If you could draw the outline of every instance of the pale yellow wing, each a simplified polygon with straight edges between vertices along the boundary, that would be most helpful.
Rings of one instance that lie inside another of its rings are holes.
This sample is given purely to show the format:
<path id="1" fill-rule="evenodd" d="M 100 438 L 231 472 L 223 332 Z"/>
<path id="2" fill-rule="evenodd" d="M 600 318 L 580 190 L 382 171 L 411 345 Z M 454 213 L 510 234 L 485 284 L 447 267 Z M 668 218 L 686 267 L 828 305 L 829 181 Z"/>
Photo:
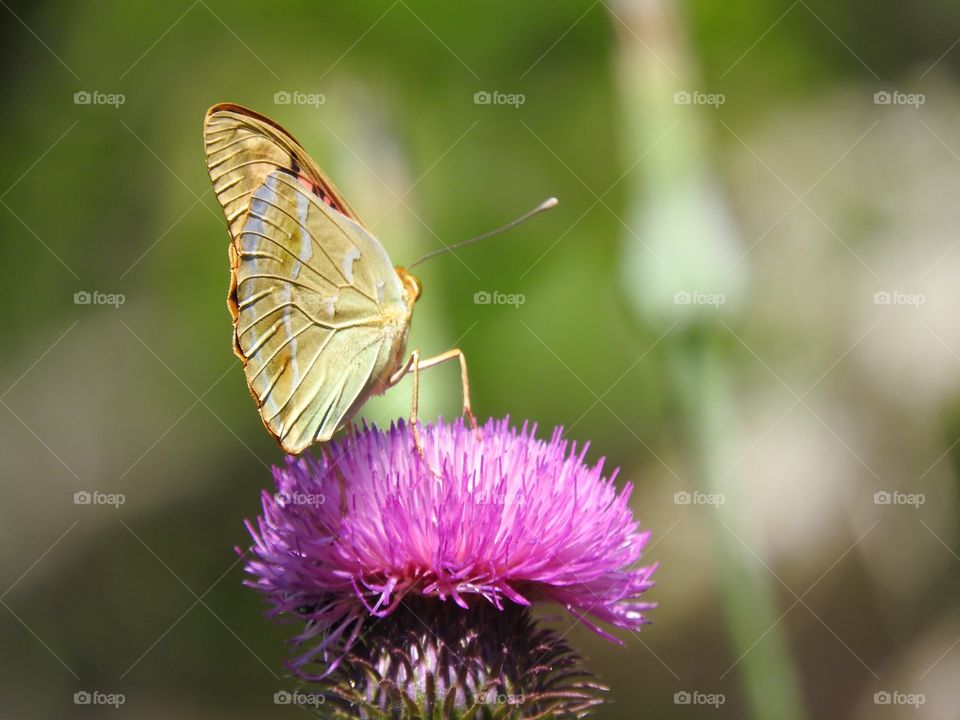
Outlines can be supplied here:
<path id="1" fill-rule="evenodd" d="M 280 170 L 294 177 L 321 201 L 362 226 L 362 222 L 330 180 L 319 168 L 296 139 L 274 121 L 247 108 L 234 104 L 225 103 L 213 106 L 207 112 L 204 123 L 204 138 L 207 168 L 214 190 L 225 214 L 230 235 L 229 255 L 231 274 L 227 303 L 235 324 L 237 317 L 236 289 L 238 259 L 236 245 L 245 221 L 253 193 L 263 184 L 270 173 Z M 235 353 L 243 359 L 242 351 L 235 346 Z"/>
<path id="2" fill-rule="evenodd" d="M 205 116 L 204 129 L 205 148 L 208 171 L 215 191 L 224 210 L 232 237 L 236 240 L 243 225 L 252 194 L 260 187 L 271 172 L 282 169 L 297 177 L 323 202 L 333 207 L 359 224 L 363 224 L 343 196 L 294 138 L 274 121 L 247 108 L 233 104 L 219 104 L 210 108 Z"/>
<path id="3" fill-rule="evenodd" d="M 231 282 L 227 303 L 234 321 L 234 350 L 244 363 L 248 384 L 267 428 L 288 452 L 298 453 L 312 442 L 326 440 L 356 411 L 370 393 L 382 389 L 385 380 L 398 367 L 405 344 L 412 303 L 384 251 L 340 193 L 291 134 L 265 116 L 238 105 L 222 104 L 212 107 L 205 117 L 204 136 L 208 171 L 230 231 Z"/>
<path id="4" fill-rule="evenodd" d="M 362 226 L 324 203 L 293 175 L 281 169 L 267 174 L 262 185 L 253 192 L 237 240 L 235 345 L 245 364 L 246 377 L 265 424 L 287 452 L 298 453 L 315 441 L 327 441 L 371 393 L 384 389 L 386 379 L 396 370 L 406 339 L 412 305 L 383 247 Z"/>

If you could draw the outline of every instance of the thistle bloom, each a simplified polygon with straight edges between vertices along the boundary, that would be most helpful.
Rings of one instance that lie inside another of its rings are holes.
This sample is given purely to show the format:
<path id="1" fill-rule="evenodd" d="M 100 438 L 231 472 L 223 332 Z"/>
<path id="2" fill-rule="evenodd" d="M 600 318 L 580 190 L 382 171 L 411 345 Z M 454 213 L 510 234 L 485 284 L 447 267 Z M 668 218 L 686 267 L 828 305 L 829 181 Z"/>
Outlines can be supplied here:
<path id="1" fill-rule="evenodd" d="M 292 663 L 298 673 L 320 654 L 333 672 L 340 657 L 355 646 L 370 615 L 382 618 L 427 599 L 465 610 L 486 602 L 498 610 L 544 602 L 558 603 L 591 629 L 616 642 L 596 621 L 631 630 L 639 629 L 654 604 L 639 600 L 657 566 L 635 567 L 650 533 L 641 533 L 628 505 L 631 486 L 617 492 L 613 475 L 604 478 L 602 460 L 589 467 L 584 461 L 587 450 L 563 440 L 560 428 L 546 442 L 535 438 L 536 427 L 512 428 L 507 420 L 488 421 L 478 434 L 458 420 L 452 424 L 440 422 L 421 428 L 424 457 L 419 457 L 409 427 L 401 423 L 387 431 L 365 426 L 326 446 L 321 457 L 288 457 L 284 467 L 274 468 L 277 494 L 263 493 L 263 513 L 255 525 L 247 524 L 254 541 L 249 584 L 269 595 L 272 616 L 307 621 L 294 642 L 309 648 Z"/>

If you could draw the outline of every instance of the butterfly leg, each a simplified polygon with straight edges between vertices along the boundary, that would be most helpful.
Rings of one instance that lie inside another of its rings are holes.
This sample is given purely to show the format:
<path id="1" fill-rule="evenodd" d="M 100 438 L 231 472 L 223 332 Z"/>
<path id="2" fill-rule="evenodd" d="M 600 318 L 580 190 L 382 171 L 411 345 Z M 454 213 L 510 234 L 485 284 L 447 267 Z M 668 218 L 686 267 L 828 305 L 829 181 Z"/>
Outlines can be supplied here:
<path id="1" fill-rule="evenodd" d="M 337 459 L 332 458 L 326 445 L 320 445 L 320 453 L 324 460 L 326 467 L 331 469 L 335 477 L 337 482 L 341 516 L 346 516 L 348 507 L 347 500 L 346 481 L 339 467 L 339 462 L 344 456 L 342 455 Z M 350 425 L 347 429 L 348 436 L 348 442 L 351 446 L 355 441 L 355 435 L 354 426 Z"/>
<path id="2" fill-rule="evenodd" d="M 422 442 L 419 431 L 418 424 L 419 380 L 419 371 L 420 367 L 419 358 L 419 350 L 414 350 L 404 365 L 389 378 L 388 383 L 391 387 L 396 384 L 409 372 L 413 372 L 411 412 L 409 423 L 417 451 L 421 458 L 424 454 Z"/>
<path id="3" fill-rule="evenodd" d="M 411 355 L 411 364 L 413 376 L 412 383 L 412 397 L 410 423 L 416 448 L 420 458 L 424 458 L 424 452 L 421 438 L 419 433 L 418 420 L 419 390 L 419 373 L 420 369 L 419 354 L 419 350 L 414 350 Z"/>
<path id="4" fill-rule="evenodd" d="M 480 433 L 473 411 L 470 399 L 469 381 L 465 356 L 460 349 L 455 348 L 435 356 L 420 361 L 420 350 L 413 350 L 407 362 L 388 380 L 391 386 L 397 383 L 409 372 L 413 372 L 413 393 L 411 409 L 410 424 L 418 452 L 423 457 L 423 449 L 418 426 L 419 384 L 419 372 L 457 357 L 460 363 L 463 398 L 463 411 L 475 433 Z"/>
<path id="5" fill-rule="evenodd" d="M 450 350 L 433 357 L 417 362 L 418 369 L 425 369 L 437 365 L 454 358 L 458 358 L 460 366 L 463 398 L 463 413 L 467 418 L 474 431 L 478 431 L 478 426 L 473 412 L 470 398 L 469 381 L 466 361 L 464 353 L 458 348 L 454 348 Z"/>

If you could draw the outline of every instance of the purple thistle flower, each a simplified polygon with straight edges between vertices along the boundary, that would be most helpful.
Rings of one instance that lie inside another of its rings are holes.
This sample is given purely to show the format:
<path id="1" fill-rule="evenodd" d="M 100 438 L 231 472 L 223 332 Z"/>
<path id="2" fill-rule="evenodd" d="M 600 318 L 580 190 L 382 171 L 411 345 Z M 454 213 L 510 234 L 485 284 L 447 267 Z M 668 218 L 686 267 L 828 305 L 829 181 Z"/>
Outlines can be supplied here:
<path id="1" fill-rule="evenodd" d="M 650 534 L 640 532 L 628 504 L 631 486 L 617 492 L 613 473 L 608 479 L 602 475 L 603 460 L 590 467 L 583 462 L 588 448 L 566 442 L 557 428 L 548 442 L 535 439 L 536 427 L 510 428 L 508 420 L 488 421 L 478 436 L 461 422 L 430 424 L 421 430 L 425 458 L 418 457 L 409 428 L 402 423 L 386 431 L 366 426 L 326 445 L 321 457 L 288 457 L 285 466 L 273 469 L 278 493 L 263 493 L 263 512 L 255 527 L 248 522 L 255 558 L 245 568 L 255 578 L 247 583 L 269 595 L 272 615 L 308 621 L 294 641 L 299 645 L 317 639 L 316 645 L 292 663 L 298 672 L 318 655 L 343 654 L 358 640 L 367 616 L 389 617 L 407 596 L 449 600 L 466 609 L 470 596 L 479 596 L 501 610 L 507 602 L 523 606 L 556 601 L 587 626 L 610 640 L 619 641 L 596 624 L 596 620 L 630 630 L 639 629 L 654 604 L 639 600 L 657 566 L 634 567 Z"/>

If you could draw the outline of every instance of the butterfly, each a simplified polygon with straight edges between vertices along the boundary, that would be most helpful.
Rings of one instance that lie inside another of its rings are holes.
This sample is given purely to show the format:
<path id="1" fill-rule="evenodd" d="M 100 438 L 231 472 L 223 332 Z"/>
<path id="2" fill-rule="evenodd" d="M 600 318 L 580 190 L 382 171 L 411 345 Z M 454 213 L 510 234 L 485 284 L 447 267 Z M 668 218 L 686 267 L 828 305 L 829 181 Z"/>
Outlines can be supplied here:
<path id="1" fill-rule="evenodd" d="M 277 123 L 251 110 L 234 104 L 216 104 L 207 112 L 204 124 L 206 163 L 213 188 L 225 214 L 230 235 L 229 256 L 231 277 L 227 303 L 233 322 L 233 343 L 264 425 L 287 453 L 298 454 L 315 442 L 325 442 L 357 413 L 366 400 L 398 383 L 408 372 L 414 372 L 411 426 L 420 449 L 416 420 L 420 370 L 454 359 L 459 359 L 463 392 L 463 411 L 474 427 L 465 356 L 458 348 L 421 361 L 418 349 L 405 356 L 413 309 L 423 290 L 419 279 L 403 268 L 393 266 L 385 250 L 301 145 Z"/>

